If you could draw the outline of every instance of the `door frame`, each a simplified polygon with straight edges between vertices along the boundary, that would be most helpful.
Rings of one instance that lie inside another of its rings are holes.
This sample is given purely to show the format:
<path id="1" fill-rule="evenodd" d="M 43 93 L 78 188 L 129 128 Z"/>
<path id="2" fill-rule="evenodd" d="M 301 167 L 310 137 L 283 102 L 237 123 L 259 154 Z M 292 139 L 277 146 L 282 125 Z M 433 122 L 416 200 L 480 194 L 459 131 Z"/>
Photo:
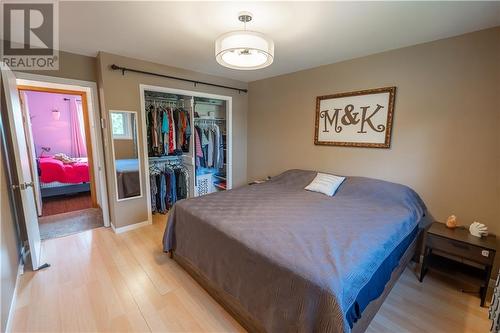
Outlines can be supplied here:
<path id="1" fill-rule="evenodd" d="M 102 123 L 98 101 L 97 86 L 95 82 L 47 76 L 22 72 L 15 72 L 17 80 L 18 90 L 31 90 L 67 94 L 80 95 L 82 98 L 82 106 L 84 113 L 88 158 L 91 165 L 91 186 L 92 202 L 100 206 L 102 211 L 104 226 L 109 227 L 110 223 L 107 187 L 105 171 L 104 154 L 105 143 L 103 141 L 102 130 Z"/>
<path id="2" fill-rule="evenodd" d="M 233 166 L 232 161 L 232 152 L 233 148 L 232 143 L 232 97 L 230 96 L 222 95 L 179 89 L 143 84 L 139 84 L 141 111 L 142 133 L 142 138 L 144 165 L 144 170 L 149 170 L 149 164 L 146 121 L 145 98 L 145 91 L 151 91 L 175 94 L 194 97 L 199 97 L 212 98 L 226 101 L 226 106 L 227 154 L 227 165 L 230 167 L 226 169 L 227 177 L 227 189 L 232 189 L 232 170 Z M 184 163 L 189 163 L 195 170 L 194 143 L 194 134 L 191 137 L 190 147 L 193 147 L 188 156 L 183 155 L 183 159 Z M 146 180 L 146 192 L 148 215 L 148 220 L 151 225 L 152 222 L 151 198 L 150 187 L 150 182 Z M 194 128 L 194 116 L 191 115 L 190 120 L 191 124 L 191 128 Z M 193 170 L 194 174 L 197 171 Z M 194 114 L 194 107 L 192 111 Z"/>
<path id="3" fill-rule="evenodd" d="M 48 93 L 55 94 L 60 94 L 76 96 L 80 96 L 82 103 L 83 119 L 84 117 L 85 140 L 89 169 L 90 177 L 90 181 L 91 203 L 94 208 L 98 206 L 96 197 L 95 174 L 93 158 L 93 151 L 90 131 L 89 109 L 88 111 L 87 93 L 82 91 L 68 90 L 59 89 L 42 87 L 38 86 L 18 85 L 17 88 L 19 93 L 28 91 Z"/>

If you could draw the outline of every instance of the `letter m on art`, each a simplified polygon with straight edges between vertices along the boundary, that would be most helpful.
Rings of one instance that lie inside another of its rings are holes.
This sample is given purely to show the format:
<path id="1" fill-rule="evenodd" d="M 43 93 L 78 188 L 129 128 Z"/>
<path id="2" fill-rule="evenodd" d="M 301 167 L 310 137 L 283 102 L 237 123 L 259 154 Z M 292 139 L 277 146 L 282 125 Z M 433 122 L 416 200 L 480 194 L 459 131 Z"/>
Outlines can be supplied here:
<path id="1" fill-rule="evenodd" d="M 328 125 L 328 123 L 330 127 L 334 125 L 335 124 L 334 128 L 336 133 L 340 133 L 342 130 L 342 126 L 338 126 L 339 113 L 342 109 L 334 109 L 333 115 L 329 115 L 329 110 L 321 111 L 320 114 L 320 118 L 324 118 L 324 127 L 323 132 L 329 132 Z"/>

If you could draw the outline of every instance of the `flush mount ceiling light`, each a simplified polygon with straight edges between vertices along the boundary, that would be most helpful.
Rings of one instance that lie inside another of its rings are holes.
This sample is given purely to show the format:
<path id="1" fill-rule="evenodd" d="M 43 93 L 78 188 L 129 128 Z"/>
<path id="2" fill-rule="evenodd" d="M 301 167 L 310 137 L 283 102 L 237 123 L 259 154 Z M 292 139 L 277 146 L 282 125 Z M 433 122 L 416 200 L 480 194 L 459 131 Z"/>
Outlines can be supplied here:
<path id="1" fill-rule="evenodd" d="M 241 70 L 253 70 L 263 68 L 272 64 L 274 56 L 274 44 L 272 40 L 263 34 L 258 32 L 246 30 L 246 24 L 252 20 L 252 14 L 248 12 L 241 12 L 238 17 L 239 21 L 244 22 L 244 30 L 228 32 L 218 37 L 215 42 L 215 53 L 217 62 L 224 67 Z"/>

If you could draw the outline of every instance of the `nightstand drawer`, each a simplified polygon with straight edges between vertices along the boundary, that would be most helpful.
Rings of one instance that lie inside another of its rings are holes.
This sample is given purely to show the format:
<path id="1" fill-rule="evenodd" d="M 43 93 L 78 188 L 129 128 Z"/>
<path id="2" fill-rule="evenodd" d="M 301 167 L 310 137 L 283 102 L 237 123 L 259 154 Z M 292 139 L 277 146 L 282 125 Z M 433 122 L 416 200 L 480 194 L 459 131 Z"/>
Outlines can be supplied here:
<path id="1" fill-rule="evenodd" d="M 436 249 L 450 254 L 468 259 L 472 261 L 488 265 L 492 265 L 494 256 L 494 251 L 488 250 L 480 247 L 438 236 L 429 233 L 425 244 L 430 248 Z"/>

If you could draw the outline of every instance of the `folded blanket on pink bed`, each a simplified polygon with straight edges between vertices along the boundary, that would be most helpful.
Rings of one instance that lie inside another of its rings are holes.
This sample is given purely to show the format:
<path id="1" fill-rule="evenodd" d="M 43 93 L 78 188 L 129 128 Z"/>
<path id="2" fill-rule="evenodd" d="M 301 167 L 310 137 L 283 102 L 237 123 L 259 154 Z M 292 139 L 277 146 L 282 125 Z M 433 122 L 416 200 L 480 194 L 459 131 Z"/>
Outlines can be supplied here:
<path id="1" fill-rule="evenodd" d="M 46 183 L 54 182 L 55 181 L 63 183 L 73 183 L 73 184 L 85 182 L 89 182 L 90 178 L 89 173 L 88 161 L 87 158 L 79 158 L 77 163 L 64 164 L 62 161 L 49 157 L 43 157 L 39 159 L 39 164 L 41 173 L 40 178 L 41 182 Z"/>

